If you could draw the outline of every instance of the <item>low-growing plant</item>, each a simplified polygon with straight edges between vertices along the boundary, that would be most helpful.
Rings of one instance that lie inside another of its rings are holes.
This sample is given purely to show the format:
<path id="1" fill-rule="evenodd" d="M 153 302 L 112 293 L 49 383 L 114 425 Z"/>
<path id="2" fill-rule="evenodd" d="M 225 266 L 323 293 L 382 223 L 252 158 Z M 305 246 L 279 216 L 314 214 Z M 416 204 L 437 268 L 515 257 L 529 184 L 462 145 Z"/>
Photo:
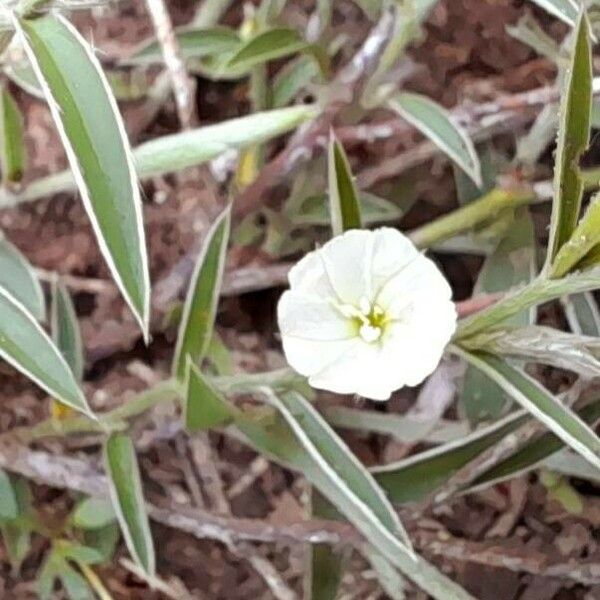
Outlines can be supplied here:
<path id="1" fill-rule="evenodd" d="M 135 98 L 158 93 L 149 72 L 164 61 L 164 39 L 148 39 L 114 69 L 102 66 L 91 46 L 62 12 L 90 6 L 89 1 L 19 1 L 3 6 L 0 37 L 3 46 L 0 118 L 1 208 L 7 209 L 61 192 L 78 192 L 111 276 L 132 313 L 147 345 L 164 324 L 151 319 L 151 284 L 139 181 L 197 166 L 234 152 L 238 161 L 228 176 L 228 202 L 204 233 L 183 306 L 169 314 L 180 322 L 169 375 L 107 412 L 84 394 L 85 356 L 76 312 L 65 279 L 48 273 L 50 308 L 37 271 L 7 239 L 0 239 L 0 356 L 48 394 L 51 405 L 48 420 L 4 433 L 0 447 L 0 473 L 0 526 L 7 553 L 16 571 L 28 554 L 32 534 L 48 540 L 38 578 L 40 598 L 51 598 L 57 580 L 70 598 L 111 597 L 94 568 L 113 560 L 118 528 L 137 568 L 151 585 L 159 585 L 150 518 L 178 526 L 167 510 L 146 502 L 132 425 L 137 417 L 166 402 L 178 405 L 186 434 L 203 437 L 208 430 L 231 436 L 304 478 L 311 488 L 310 518 L 326 524 L 342 519 L 352 526 L 334 544 L 314 531 L 304 587 L 308 598 L 335 598 L 345 562 L 340 546 L 353 546 L 372 565 L 384 590 L 393 598 L 403 598 L 407 580 L 438 600 L 465 600 L 474 597 L 420 555 L 397 510 L 402 505 L 423 510 L 461 494 L 473 492 L 542 466 L 544 486 L 571 511 L 580 510 L 577 494 L 562 477 L 572 472 L 599 479 L 600 442 L 593 428 L 600 416 L 599 399 L 552 393 L 523 367 L 534 362 L 572 371 L 584 380 L 600 375 L 600 319 L 592 292 L 600 287 L 600 197 L 594 195 L 582 212 L 584 193 L 597 185 L 598 172 L 581 168 L 595 114 L 591 50 L 594 20 L 571 0 L 535 1 L 572 28 L 561 46 L 547 37 L 532 18 L 521 21 L 510 33 L 558 63 L 562 92 L 549 90 L 539 103 L 560 103 L 558 122 L 544 109 L 518 145 L 515 161 L 521 166 L 534 164 L 559 127 L 550 199 L 547 184 L 508 181 L 490 143 L 475 147 L 484 136 L 467 113 L 447 110 L 427 97 L 399 89 L 406 72 L 405 49 L 417 40 L 435 0 L 358 3 L 373 23 L 369 36 L 349 64 L 336 68 L 343 41 L 329 36 L 334 1 L 319 1 L 305 33 L 281 23 L 284 2 L 264 0 L 236 29 L 216 24 L 230 3 L 205 0 L 193 26 L 174 31 L 174 44 L 186 72 L 217 81 L 248 80 L 252 111 L 245 116 L 160 137 L 131 149 L 116 99 L 131 96 L 118 72 L 132 69 L 139 83 Z M 361 189 L 344 148 L 344 111 L 386 136 L 413 126 L 427 138 L 425 156 L 442 152 L 454 165 L 459 208 L 404 234 L 393 226 L 414 203 L 415 198 L 386 199 Z M 231 372 L 231 357 L 215 328 L 230 241 L 258 247 L 275 259 L 299 258 L 289 272 L 290 289 L 280 297 L 277 316 L 284 356 L 290 366 L 269 372 Z M 441 363 L 458 358 L 467 365 L 458 400 L 463 422 L 423 430 L 411 417 L 317 402 L 319 389 L 385 402 L 397 388 L 420 385 Z M 40 481 L 40 462 L 20 460 L 17 453 L 38 440 L 88 434 L 101 452 L 104 474 L 94 467 L 72 480 L 63 474 L 81 463 L 48 474 L 44 482 L 77 491 L 74 508 L 58 522 L 48 526 L 32 501 L 26 478 Z M 71 168 L 22 184 L 27 168 L 22 117 L 8 81 L 47 102 Z M 352 429 L 429 442 L 431 447 L 398 462 L 367 468 L 340 436 L 339 429 Z M 426 251 L 469 252 L 486 256 L 471 301 L 454 304 L 450 285 Z M 269 540 L 260 530 L 227 533 L 225 524 L 181 525 L 182 529 L 235 546 L 247 539 Z M 548 246 L 542 265 L 528 205 L 552 199 Z M 554 300 L 562 301 L 571 333 L 536 325 L 536 307 Z M 285 200 L 278 204 L 261 196 L 283 181 L 290 182 Z M 270 161 L 270 139 L 291 132 L 287 147 Z M 481 115 L 509 119 L 500 103 L 478 109 Z M 388 111 L 384 126 L 369 121 L 376 111 Z M 316 100 L 308 104 L 295 102 L 307 89 Z M 275 75 L 266 67 L 274 61 L 280 66 Z"/>

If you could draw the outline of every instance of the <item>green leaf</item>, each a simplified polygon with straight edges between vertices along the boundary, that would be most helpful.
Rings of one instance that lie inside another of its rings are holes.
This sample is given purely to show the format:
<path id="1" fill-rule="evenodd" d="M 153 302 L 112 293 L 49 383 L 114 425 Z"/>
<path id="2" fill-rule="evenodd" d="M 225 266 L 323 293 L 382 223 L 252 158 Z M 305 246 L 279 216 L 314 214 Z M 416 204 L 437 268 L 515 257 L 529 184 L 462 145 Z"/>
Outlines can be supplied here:
<path id="1" fill-rule="evenodd" d="M 120 532 L 119 525 L 115 522 L 98 529 L 85 529 L 83 537 L 86 545 L 95 549 L 102 555 L 102 562 L 110 562 L 112 559 L 118 544 L 120 536 Z"/>
<path id="2" fill-rule="evenodd" d="M 266 111 L 212 125 L 161 137 L 138 146 L 134 151 L 134 161 L 140 178 L 148 178 L 202 164 L 217 157 L 227 151 L 238 150 L 263 142 L 294 129 L 301 124 L 317 116 L 318 110 L 315 106 L 303 105 L 270 111 Z M 0 195 L 0 205 L 4 207 L 35 200 L 42 197 L 72 190 L 76 187 L 71 171 L 63 171 L 36 180 L 18 195 Z"/>
<path id="3" fill-rule="evenodd" d="M 360 207 L 360 214 L 363 226 L 379 224 L 387 222 L 400 220 L 405 211 L 394 203 L 386 199 L 367 192 L 359 192 L 358 203 Z M 297 209 L 297 213 L 287 215 L 295 226 L 328 226 L 331 222 L 328 209 L 328 194 L 318 194 L 307 197 Z"/>
<path id="4" fill-rule="evenodd" d="M 63 558 L 74 561 L 79 564 L 96 564 L 102 562 L 102 554 L 95 549 L 69 540 L 58 540 L 54 542 L 55 549 Z"/>
<path id="5" fill-rule="evenodd" d="M 101 529 L 114 522 L 117 518 L 112 504 L 106 499 L 90 497 L 83 500 L 76 507 L 70 518 L 70 520 L 74 527 L 86 530 Z"/>
<path id="6" fill-rule="evenodd" d="M 548 432 L 529 442 L 504 459 L 500 461 L 480 475 L 472 483 L 469 489 L 480 489 L 526 472 L 537 467 L 546 459 L 564 448 L 564 442 L 553 433 Z M 578 414 L 584 422 L 591 425 L 600 418 L 600 402 L 596 401 L 581 410 Z"/>
<path id="7" fill-rule="evenodd" d="M 437 600 L 474 600 L 465 591 L 443 575 L 422 558 L 409 554 L 405 546 L 395 537 L 388 533 L 381 533 L 379 526 L 375 522 L 375 529 L 371 528 L 372 521 L 367 522 L 357 516 L 353 508 L 349 508 L 345 500 L 343 505 L 350 510 L 344 512 L 336 499 L 341 494 L 345 497 L 347 488 L 337 479 L 331 479 L 314 460 L 312 456 L 298 440 L 292 430 L 283 419 L 259 412 L 253 415 L 250 411 L 237 413 L 235 424 L 240 433 L 255 449 L 303 475 L 326 497 L 336 502 L 336 506 L 365 536 L 374 545 L 387 556 L 391 564 L 398 568 L 412 581 L 421 587 Z"/>
<path id="8" fill-rule="evenodd" d="M 4 183 L 17 183 L 21 181 L 24 175 L 26 160 L 26 151 L 23 134 L 23 117 L 14 99 L 6 87 L 2 87 L 0 91 L 0 164 L 2 168 L 2 175 Z"/>
<path id="9" fill-rule="evenodd" d="M 574 334 L 596 337 L 600 337 L 600 312 L 593 294 L 589 292 L 585 292 L 580 294 L 575 294 L 561 299 L 570 328 Z"/>
<path id="10" fill-rule="evenodd" d="M 348 230 L 361 228 L 361 212 L 358 193 L 355 186 L 353 177 L 347 156 L 342 146 L 332 133 L 330 139 L 328 159 L 328 176 L 330 213 L 332 232 L 335 237 Z"/>
<path id="11" fill-rule="evenodd" d="M 328 544 L 314 544 L 309 547 L 310 557 L 310 565 L 305 582 L 306 591 L 310 591 L 310 595 L 304 595 L 311 600 L 335 600 L 341 580 L 342 574 L 343 553 Z M 311 512 L 313 517 L 320 518 L 327 518 L 329 513 L 332 508 L 328 501 L 315 489 L 311 489 Z"/>
<path id="12" fill-rule="evenodd" d="M 52 292 L 51 325 L 52 338 L 68 364 L 77 380 L 82 381 L 84 368 L 83 345 L 79 325 L 73 304 L 69 293 L 64 285 L 58 280 L 53 283 Z"/>
<path id="13" fill-rule="evenodd" d="M 53 593 L 55 582 L 59 575 L 61 568 L 67 568 L 70 566 L 63 560 L 51 549 L 37 574 L 37 587 L 38 595 L 40 600 L 51 600 Z"/>
<path id="14" fill-rule="evenodd" d="M 561 100 L 554 180 L 554 194 L 547 256 L 545 268 L 558 278 L 577 262 L 566 261 L 563 248 L 572 236 L 579 217 L 584 186 L 580 176 L 579 159 L 589 144 L 592 98 L 592 64 L 588 22 L 585 13 L 582 9 L 575 34 L 571 65 L 564 84 L 565 91 Z"/>
<path id="15" fill-rule="evenodd" d="M 50 14 L 33 19 L 14 19 L 15 27 L 21 36 L 28 56 L 41 84 L 65 149 L 86 210 L 91 221 L 102 252 L 113 276 L 147 338 L 149 323 L 150 287 L 140 193 L 125 129 L 114 98 L 99 64 L 88 45 L 72 25 L 61 17 Z"/>
<path id="16" fill-rule="evenodd" d="M 181 382 L 185 378 L 188 355 L 195 363 L 200 363 L 206 354 L 212 335 L 223 274 L 230 228 L 230 207 L 227 207 L 215 221 L 206 235 L 190 284 L 181 320 L 172 368 L 174 374 Z"/>
<path id="17" fill-rule="evenodd" d="M 265 428 L 255 421 L 239 419 L 235 422 L 245 435 L 262 451 L 292 466 L 306 477 L 341 513 L 357 527 L 370 543 L 409 578 L 437 600 L 473 600 L 472 596 L 411 551 L 400 539 L 402 529 L 396 515 L 383 494 L 366 470 L 310 404 L 295 392 L 288 392 L 281 400 L 269 393 L 270 398 L 285 419 L 287 428 L 275 423 Z"/>
<path id="18" fill-rule="evenodd" d="M 0 234 L 0 285 L 14 296 L 37 320 L 41 321 L 45 320 L 46 309 L 43 291 L 38 279 L 31 265 L 18 249 Z"/>
<path id="19" fill-rule="evenodd" d="M 232 29 L 225 27 L 220 26 L 211 28 L 194 28 L 177 30 L 175 33 L 182 59 L 197 59 L 213 55 L 220 55 L 233 52 L 241 46 L 241 41 L 238 34 Z M 164 60 L 161 45 L 156 39 L 153 38 L 145 42 L 129 57 L 122 63 L 135 65 L 146 64 L 162 64 Z"/>
<path id="20" fill-rule="evenodd" d="M 553 62 L 558 64 L 560 48 L 557 43 L 540 25 L 537 20 L 536 21 L 530 13 L 525 13 L 514 26 L 507 26 L 506 30 L 509 35 L 527 45 L 541 55 L 547 58 Z M 578 10 L 574 13 L 577 17 Z"/>
<path id="21" fill-rule="evenodd" d="M 572 26 L 576 24 L 580 8 L 575 0 L 529 0 L 544 9 L 549 13 L 566 23 Z"/>
<path id="22" fill-rule="evenodd" d="M 304 40 L 295 29 L 277 28 L 259 33 L 245 43 L 227 62 L 227 67 L 245 71 L 249 70 L 266 62 L 283 58 L 310 48 L 310 44 Z"/>
<path id="23" fill-rule="evenodd" d="M 95 595 L 84 577 L 82 576 L 65 561 L 63 561 L 58 574 L 62 584 L 70 600 L 95 600 Z"/>
<path id="24" fill-rule="evenodd" d="M 381 553 L 375 548 L 368 545 L 361 549 L 361 552 L 369 562 L 377 574 L 378 582 L 387 595 L 392 600 L 406 600 L 407 585 L 405 579 Z"/>
<path id="25" fill-rule="evenodd" d="M 529 283 L 535 276 L 536 263 L 535 240 L 532 221 L 527 209 L 523 207 L 516 212 L 514 222 L 493 253 L 486 259 L 478 277 L 473 294 L 480 294 L 502 292 L 520 284 Z M 464 379 L 461 400 L 470 421 L 473 425 L 486 418 L 498 418 L 506 404 L 506 396 L 498 386 L 478 370 L 468 366 Z M 535 321 L 535 311 L 530 310 L 511 316 L 503 325 L 525 326 Z"/>
<path id="26" fill-rule="evenodd" d="M 137 166 L 141 177 L 153 176 L 206 162 L 231 149 L 241 149 L 264 141 L 293 129 L 300 124 L 312 118 L 317 114 L 314 107 L 306 105 L 263 112 L 213 125 L 160 138 L 143 144 L 137 148 L 134 154 Z"/>
<path id="27" fill-rule="evenodd" d="M 300 56 L 295 60 L 290 62 L 277 72 L 273 80 L 272 89 L 272 107 L 277 108 L 285 106 L 291 102 L 318 74 L 318 68 L 314 60 L 306 56 Z"/>
<path id="28" fill-rule="evenodd" d="M 482 187 L 482 181 L 481 166 L 476 151 L 470 138 L 463 128 L 453 121 L 451 115 L 437 103 L 426 97 L 418 94 L 403 92 L 392 97 L 388 102 L 389 108 L 396 112 L 403 118 L 414 126 L 424 135 L 434 143 L 469 176 L 478 187 Z"/>
<path id="29" fill-rule="evenodd" d="M 485 353 L 472 353 L 462 349 L 454 348 L 455 352 L 469 363 L 484 372 L 504 390 L 510 397 L 521 405 L 565 442 L 569 446 L 594 466 L 600 469 L 600 440 L 589 426 L 584 423 L 580 418 L 553 396 L 531 377 L 515 369 L 499 358 Z"/>
<path id="30" fill-rule="evenodd" d="M 394 503 L 402 504 L 421 501 L 446 482 L 449 478 L 472 460 L 527 422 L 529 416 L 523 411 L 517 411 L 488 426 L 483 427 L 468 435 L 394 463 L 371 469 L 376 479 Z"/>
<path id="31" fill-rule="evenodd" d="M 231 352 L 224 342 L 222 338 L 216 330 L 213 330 L 213 334 L 210 341 L 206 354 L 206 358 L 210 363 L 216 375 L 224 376 L 229 375 L 233 375 L 235 368 L 233 357 Z"/>
<path id="32" fill-rule="evenodd" d="M 31 493 L 28 482 L 25 479 L 11 475 L 10 479 L 12 486 L 13 493 L 17 507 L 17 512 L 16 519 L 4 521 L 0 526 L 1 528 L 2 537 L 8 558 L 14 571 L 17 572 L 22 562 L 28 554 L 31 546 L 31 527 L 28 521 L 28 517 L 31 511 Z"/>
<path id="33" fill-rule="evenodd" d="M 526 287 L 511 292 L 490 307 L 460 321 L 454 339 L 463 339 L 492 328 L 509 317 L 529 308 L 560 298 L 561 296 L 593 290 L 599 288 L 600 276 L 600 268 L 594 268 L 587 271 L 581 272 L 559 279 L 550 280 L 539 277 Z"/>
<path id="34" fill-rule="evenodd" d="M 485 143 L 481 149 L 480 154 L 480 159 L 482 175 L 482 187 L 480 188 L 467 176 L 463 170 L 453 163 L 453 173 L 456 187 L 457 199 L 461 207 L 480 199 L 483 195 L 492 191 L 496 186 L 496 180 L 498 176 L 498 171 L 497 158 L 494 153 L 491 143 Z"/>
<path id="35" fill-rule="evenodd" d="M 272 401 L 281 413 L 296 436 L 319 466 L 334 478 L 340 478 L 353 496 L 367 507 L 370 513 L 384 526 L 387 531 L 403 542 L 404 546 L 412 552 L 411 543 L 396 514 L 379 487 L 366 469 L 311 404 L 297 392 L 287 392 L 278 397 L 272 396 Z M 335 499 L 329 498 L 335 507 L 339 508 Z"/>
<path id="36" fill-rule="evenodd" d="M 0 470 L 0 519 L 5 520 L 15 519 L 18 515 L 19 509 L 14 489 L 10 478 L 5 471 Z"/>
<path id="37" fill-rule="evenodd" d="M 64 358 L 48 336 L 25 307 L 8 292 L 0 287 L 0 356 L 59 401 L 94 418 L 88 406 L 84 395 Z"/>
<path id="38" fill-rule="evenodd" d="M 233 420 L 233 409 L 217 390 L 205 378 L 198 367 L 188 357 L 185 408 L 185 421 L 186 429 L 191 432 L 222 426 Z"/>
<path id="39" fill-rule="evenodd" d="M 140 472 L 134 447 L 130 438 L 126 434 L 117 433 L 110 436 L 107 440 L 104 447 L 104 456 L 107 473 L 109 477 L 111 497 L 118 520 L 129 551 L 134 560 L 148 576 L 153 577 L 155 572 L 155 556 L 148 518 L 144 502 Z"/>

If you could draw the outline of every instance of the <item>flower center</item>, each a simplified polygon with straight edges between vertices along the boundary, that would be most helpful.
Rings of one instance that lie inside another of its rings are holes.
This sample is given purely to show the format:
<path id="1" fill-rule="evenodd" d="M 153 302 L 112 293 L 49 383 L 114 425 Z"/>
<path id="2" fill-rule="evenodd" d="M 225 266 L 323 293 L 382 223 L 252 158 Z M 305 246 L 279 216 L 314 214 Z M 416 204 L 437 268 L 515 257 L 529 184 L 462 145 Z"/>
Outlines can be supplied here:
<path id="1" fill-rule="evenodd" d="M 384 331 L 389 319 L 384 310 L 378 304 L 372 304 L 366 297 L 362 297 L 359 302 L 359 307 L 349 304 L 342 304 L 337 307 L 345 317 L 349 318 L 356 329 L 357 334 L 367 343 L 374 343 L 380 339 Z"/>

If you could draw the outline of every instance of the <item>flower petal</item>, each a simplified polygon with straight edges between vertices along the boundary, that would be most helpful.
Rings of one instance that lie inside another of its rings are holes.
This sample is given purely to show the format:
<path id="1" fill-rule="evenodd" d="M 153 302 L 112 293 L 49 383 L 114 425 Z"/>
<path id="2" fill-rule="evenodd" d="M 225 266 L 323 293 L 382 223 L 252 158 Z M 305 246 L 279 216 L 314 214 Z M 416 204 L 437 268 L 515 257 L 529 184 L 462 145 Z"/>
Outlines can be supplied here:
<path id="1" fill-rule="evenodd" d="M 390 279 L 398 274 L 413 261 L 421 255 L 410 239 L 394 228 L 385 227 L 372 232 L 373 238 L 373 253 L 370 269 L 373 294 L 377 293 Z"/>
<path id="2" fill-rule="evenodd" d="M 322 260 L 330 281 L 341 302 L 358 306 L 362 297 L 369 297 L 370 285 L 370 270 L 372 261 L 373 241 L 372 232 L 361 230 L 351 230 L 335 238 L 322 247 L 319 254 Z"/>
<path id="3" fill-rule="evenodd" d="M 313 340 L 329 341 L 349 339 L 355 335 L 351 321 L 343 316 L 331 300 L 318 298 L 318 297 L 293 290 L 287 290 L 282 296 L 278 305 L 278 322 L 280 331 L 283 337 L 292 337 Z"/>

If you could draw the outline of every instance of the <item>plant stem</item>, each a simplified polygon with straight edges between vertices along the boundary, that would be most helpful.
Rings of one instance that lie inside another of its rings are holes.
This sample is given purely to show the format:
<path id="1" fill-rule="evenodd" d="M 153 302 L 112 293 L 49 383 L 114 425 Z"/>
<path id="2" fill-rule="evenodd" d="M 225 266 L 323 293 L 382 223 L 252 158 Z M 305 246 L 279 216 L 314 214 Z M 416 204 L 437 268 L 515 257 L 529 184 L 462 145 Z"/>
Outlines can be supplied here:
<path id="1" fill-rule="evenodd" d="M 126 427 L 126 421 L 145 412 L 158 404 L 183 398 L 185 394 L 184 386 L 174 379 L 167 379 L 138 394 L 117 408 L 99 416 L 99 421 L 95 421 L 82 415 L 77 414 L 58 422 L 54 419 L 48 419 L 34 426 L 13 430 L 1 437 L 16 437 L 22 442 L 30 442 L 41 438 L 59 435 L 90 433 L 104 434 L 108 431 Z M 277 389 L 292 387 L 305 379 L 288 368 L 261 373 L 245 374 L 214 378 L 211 383 L 224 394 L 233 394 L 253 391 L 265 386 Z"/>
<path id="2" fill-rule="evenodd" d="M 514 292 L 510 293 L 493 305 L 459 322 L 454 340 L 460 340 L 496 326 L 507 318 L 529 308 L 558 298 L 564 295 L 571 294 L 597 289 L 600 278 L 600 268 L 595 268 L 584 272 L 580 272 L 570 276 L 559 279 L 547 279 L 543 277 L 539 277 L 526 286 Z"/>
<path id="3" fill-rule="evenodd" d="M 515 189 L 502 189 L 496 188 L 480 198 L 409 233 L 409 236 L 418 248 L 426 248 L 453 237 L 458 234 L 465 232 L 484 222 L 493 220 L 499 213 L 507 209 L 529 204 L 539 201 L 532 189 L 525 188 Z"/>

